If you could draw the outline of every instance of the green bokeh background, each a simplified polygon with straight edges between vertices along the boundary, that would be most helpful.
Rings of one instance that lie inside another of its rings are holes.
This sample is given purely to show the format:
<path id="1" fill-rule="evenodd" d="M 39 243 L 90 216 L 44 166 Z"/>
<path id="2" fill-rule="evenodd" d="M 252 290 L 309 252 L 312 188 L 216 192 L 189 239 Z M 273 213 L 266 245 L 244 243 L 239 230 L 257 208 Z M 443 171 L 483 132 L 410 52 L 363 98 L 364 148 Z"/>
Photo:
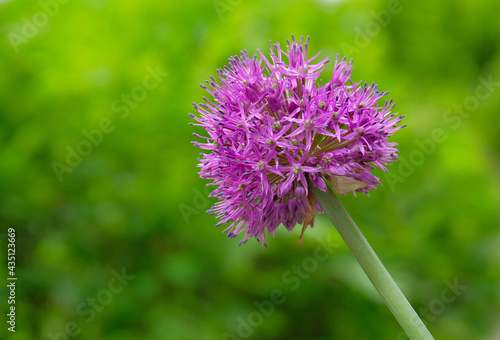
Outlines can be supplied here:
<path id="1" fill-rule="evenodd" d="M 332 58 L 338 53 L 354 58 L 353 79 L 379 83 L 380 90 L 388 90 L 408 126 L 391 139 L 399 144 L 401 160 L 389 168 L 391 177 L 377 171 L 384 185 L 366 196 L 340 198 L 391 273 L 437 339 L 500 340 L 500 194 L 499 86 L 500 78 L 500 3 L 496 1 L 346 1 L 336 0 L 298 1 L 191 1 L 67 0 L 61 4 L 2 0 L 0 4 L 0 233 L 1 339 L 405 339 L 398 324 L 377 295 L 331 224 L 322 215 L 305 235 L 304 246 L 298 247 L 299 227 L 289 233 L 282 228 L 264 249 L 253 240 L 240 247 L 214 227 L 216 220 L 204 213 L 214 201 L 206 198 L 206 182 L 198 178 L 196 164 L 199 151 L 190 144 L 195 127 L 188 126 L 192 103 L 206 94 L 198 86 L 242 49 L 269 51 L 269 40 L 284 44 L 291 34 L 311 36 L 310 51 Z M 66 164 L 67 147 L 74 149 L 86 139 L 83 130 L 96 130 L 104 120 L 114 128 L 59 181 L 52 163 Z M 16 334 L 7 331 L 7 230 L 10 226 L 16 229 Z M 129 104 L 127 116 L 123 110 L 123 96 L 138 94 L 149 69 L 157 69 L 169 74 L 141 100 Z M 269 315 L 259 319 L 254 301 L 266 301 L 276 289 L 284 296 Z M 109 283 L 118 287 L 112 272 L 124 269 L 134 277 L 118 292 L 110 294 Z M 326 261 L 313 258 L 321 238 L 337 245 Z M 293 268 L 308 266 L 310 273 L 290 284 Z M 239 317 L 258 325 L 242 334 Z M 489 78 L 494 82 L 490 92 L 475 92 Z M 454 282 L 467 287 L 453 295 L 447 285 Z M 428 140 L 441 131 L 442 137 L 431 145 Z M 418 151 L 421 143 L 428 145 L 427 155 Z M 334 66 L 330 63 L 322 79 L 326 79 Z M 97 307 L 90 307 L 90 299 L 96 299 Z M 460 104 L 468 108 L 460 115 Z"/>

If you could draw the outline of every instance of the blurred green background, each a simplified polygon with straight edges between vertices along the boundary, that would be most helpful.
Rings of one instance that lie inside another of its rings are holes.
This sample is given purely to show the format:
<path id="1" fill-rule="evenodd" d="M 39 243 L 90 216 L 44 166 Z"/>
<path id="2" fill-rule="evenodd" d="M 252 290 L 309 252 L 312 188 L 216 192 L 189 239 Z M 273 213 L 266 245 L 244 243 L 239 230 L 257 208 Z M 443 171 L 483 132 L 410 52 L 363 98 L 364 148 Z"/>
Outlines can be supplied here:
<path id="1" fill-rule="evenodd" d="M 353 79 L 379 83 L 380 90 L 388 90 L 408 126 L 391 139 L 399 144 L 401 160 L 389 168 L 389 175 L 377 172 L 384 185 L 367 197 L 349 195 L 341 199 L 436 339 L 500 340 L 500 137 L 500 53 L 499 1 L 353 1 L 331 0 L 303 1 L 187 1 L 47 0 L 39 1 L 1 0 L 0 5 L 0 221 L 1 339 L 406 339 L 394 318 L 378 297 L 331 224 L 322 216 L 306 234 L 303 247 L 298 247 L 300 227 L 289 233 L 282 228 L 264 249 L 253 240 L 238 248 L 239 238 L 230 240 L 215 227 L 216 220 L 204 212 L 215 202 L 207 197 L 206 182 L 198 178 L 196 164 L 199 151 L 189 143 L 199 128 L 188 126 L 193 101 L 200 102 L 205 93 L 198 86 L 242 49 L 269 51 L 269 40 L 284 45 L 291 34 L 311 36 L 310 53 L 333 59 L 337 53 L 354 59 Z M 7 331 L 7 228 L 16 228 L 16 334 Z M 320 241 L 332 244 L 328 258 L 316 256 Z M 330 63 L 322 78 L 327 79 L 334 66 Z"/>

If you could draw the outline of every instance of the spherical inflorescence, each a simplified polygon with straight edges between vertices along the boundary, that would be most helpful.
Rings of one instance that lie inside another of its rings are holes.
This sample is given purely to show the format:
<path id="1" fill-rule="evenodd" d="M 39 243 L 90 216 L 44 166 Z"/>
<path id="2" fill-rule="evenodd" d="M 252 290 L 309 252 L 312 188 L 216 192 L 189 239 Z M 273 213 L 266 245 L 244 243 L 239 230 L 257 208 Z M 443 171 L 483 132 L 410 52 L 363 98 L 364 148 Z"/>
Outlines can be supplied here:
<path id="1" fill-rule="evenodd" d="M 271 44 L 270 60 L 260 52 L 251 59 L 246 51 L 229 59 L 229 65 L 218 71 L 219 82 L 212 77 L 208 87 L 201 85 L 213 98 L 203 98 L 206 103 L 194 104 L 198 115 L 190 114 L 209 136 L 194 135 L 206 141 L 193 143 L 204 150 L 199 165 L 201 178 L 212 180 L 216 188 L 210 195 L 220 200 L 207 212 L 217 214 L 220 221 L 217 225 L 231 223 L 225 231 L 231 239 L 245 230 L 240 246 L 253 236 L 265 246 L 265 231 L 274 235 L 276 229 L 281 223 L 290 231 L 297 224 L 304 224 L 303 230 L 314 222 L 314 211 L 323 212 L 308 187 L 308 179 L 318 189 L 326 191 L 328 181 L 336 193 L 361 192 L 367 193 L 381 182 L 369 171 L 377 166 L 387 172 L 385 166 L 398 158 L 396 144 L 388 142 L 388 137 L 403 126 L 397 126 L 403 117 L 391 114 L 392 100 L 381 105 L 380 100 L 388 92 L 379 92 L 375 84 L 369 85 L 351 81 L 352 63 L 337 58 L 331 79 L 324 85 L 318 79 L 329 58 L 313 64 L 318 55 L 311 58 L 307 56 L 308 38 L 305 44 L 302 38 L 299 42 L 288 42 L 287 51 L 283 51 L 278 44 Z"/>

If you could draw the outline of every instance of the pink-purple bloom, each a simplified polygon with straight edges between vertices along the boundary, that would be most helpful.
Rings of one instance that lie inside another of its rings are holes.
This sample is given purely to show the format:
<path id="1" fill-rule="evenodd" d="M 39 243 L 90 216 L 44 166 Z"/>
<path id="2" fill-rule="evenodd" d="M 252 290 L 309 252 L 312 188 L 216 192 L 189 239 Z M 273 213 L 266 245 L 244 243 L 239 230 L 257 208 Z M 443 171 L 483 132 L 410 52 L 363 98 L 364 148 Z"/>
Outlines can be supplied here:
<path id="1" fill-rule="evenodd" d="M 229 238 L 245 233 L 240 245 L 253 236 L 265 246 L 265 231 L 274 235 L 276 228 L 282 223 L 289 232 L 298 224 L 303 224 L 303 232 L 308 225 L 314 226 L 314 211 L 323 212 L 308 187 L 308 180 L 319 189 L 325 192 L 328 182 L 337 193 L 358 192 L 367 193 L 381 183 L 371 172 L 376 166 L 387 172 L 386 165 L 397 159 L 396 143 L 388 143 L 388 137 L 403 126 L 397 126 L 403 117 L 391 113 L 392 100 L 381 104 L 380 99 L 388 93 L 377 90 L 377 85 L 351 81 L 352 64 L 337 56 L 332 76 L 324 85 L 318 78 L 329 58 L 313 64 L 318 55 L 311 58 L 307 56 L 308 38 L 305 44 L 302 40 L 289 42 L 285 53 L 278 44 L 271 44 L 270 59 L 260 52 L 251 58 L 246 51 L 229 59 L 229 65 L 217 70 L 219 82 L 212 77 L 208 87 L 201 85 L 212 98 L 203 98 L 206 103 L 194 104 L 198 115 L 190 114 L 207 133 L 207 137 L 194 134 L 206 141 L 193 143 L 204 150 L 200 160 L 200 177 L 214 181 L 210 184 L 217 187 L 210 195 L 220 200 L 207 212 L 216 214 L 220 221 L 217 225 L 230 223 L 226 231 Z"/>

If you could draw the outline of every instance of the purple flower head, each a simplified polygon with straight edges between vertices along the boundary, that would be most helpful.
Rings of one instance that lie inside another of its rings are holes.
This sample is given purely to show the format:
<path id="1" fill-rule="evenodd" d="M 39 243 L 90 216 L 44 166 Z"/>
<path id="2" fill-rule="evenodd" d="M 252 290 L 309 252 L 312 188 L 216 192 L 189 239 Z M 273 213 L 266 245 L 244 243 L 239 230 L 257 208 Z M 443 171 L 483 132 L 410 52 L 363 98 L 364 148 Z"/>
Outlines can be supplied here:
<path id="1" fill-rule="evenodd" d="M 246 51 L 229 59 L 229 65 L 217 70 L 219 82 L 212 77 L 208 87 L 201 85 L 210 95 L 211 99 L 203 98 L 206 103 L 194 104 L 198 115 L 189 114 L 208 133 L 208 137 L 196 136 L 205 140 L 194 144 L 207 152 L 201 154 L 199 175 L 203 178 L 212 180 L 216 188 L 210 195 L 220 200 L 208 212 L 217 215 L 220 221 L 217 225 L 231 223 L 225 231 L 230 239 L 244 232 L 240 246 L 253 236 L 265 246 L 265 231 L 274 235 L 277 227 L 282 223 L 289 232 L 297 224 L 303 224 L 302 234 L 308 225 L 313 226 L 315 211 L 322 212 L 307 184 L 307 178 L 320 190 L 325 191 L 329 182 L 335 192 L 344 195 L 350 192 L 368 192 L 381 182 L 370 171 L 376 167 L 386 171 L 385 166 L 397 159 L 397 149 L 386 139 L 402 126 L 396 126 L 404 116 L 391 115 L 392 100 L 381 104 L 380 99 L 388 93 L 377 90 L 377 86 L 350 80 L 353 66 L 337 56 L 331 79 L 324 85 L 318 78 L 329 58 L 313 63 L 318 55 L 311 58 L 307 56 L 308 40 L 296 42 L 293 36 L 285 51 L 277 44 L 271 44 L 270 59 L 260 52 L 251 58 Z"/>

